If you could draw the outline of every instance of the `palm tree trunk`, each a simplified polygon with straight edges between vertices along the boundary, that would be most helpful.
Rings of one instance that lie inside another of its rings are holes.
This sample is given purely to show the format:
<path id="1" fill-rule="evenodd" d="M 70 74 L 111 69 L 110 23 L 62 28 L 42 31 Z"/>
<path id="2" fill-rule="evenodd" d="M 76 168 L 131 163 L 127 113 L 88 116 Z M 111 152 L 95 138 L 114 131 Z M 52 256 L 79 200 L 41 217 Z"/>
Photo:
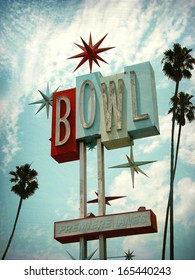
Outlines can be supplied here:
<path id="1" fill-rule="evenodd" d="M 170 212 L 170 259 L 174 259 L 174 222 L 173 203 L 173 188 L 175 171 L 174 168 L 174 142 L 175 122 L 175 117 L 176 109 L 174 105 L 173 107 L 172 127 L 171 134 L 171 151 L 170 170 L 170 190 L 167 205 L 165 221 L 163 239 L 162 254 L 162 258 L 164 261 L 165 257 L 166 250 L 167 230 L 168 226 L 169 210 Z M 178 95 L 179 86 L 179 82 L 180 81 L 176 82 L 175 95 L 174 93 L 175 97 Z"/>
<path id="2" fill-rule="evenodd" d="M 169 192 L 169 197 L 168 199 L 166 213 L 165 222 L 164 229 L 163 240 L 162 255 L 162 260 L 165 260 L 166 246 L 167 233 L 168 223 L 169 214 L 170 206 L 170 194 Z"/>
<path id="3" fill-rule="evenodd" d="M 169 197 L 167 205 L 166 214 L 164 230 L 163 241 L 162 258 L 162 260 L 165 260 L 166 244 L 167 233 L 168 221 L 170 206 L 170 195 L 169 193 Z M 178 156 L 180 143 L 181 135 L 181 130 L 182 126 L 180 125 L 179 124 L 179 129 L 178 134 L 176 150 L 175 157 L 174 167 L 173 174 L 173 180 L 175 179 L 175 175 L 176 171 L 177 163 Z"/>
<path id="4" fill-rule="evenodd" d="M 181 136 L 181 130 L 182 126 L 180 124 L 179 127 L 178 134 L 177 143 L 175 156 L 174 171 L 174 179 L 175 177 L 176 170 L 178 157 L 179 151 L 180 142 Z"/>
<path id="5" fill-rule="evenodd" d="M 171 149 L 171 159 L 170 176 L 170 195 L 169 199 L 170 209 L 170 260 L 174 260 L 174 204 L 173 206 L 174 202 L 174 175 L 173 177 L 174 173 L 174 136 L 175 118 L 173 121 L 172 132 Z"/>
<path id="6" fill-rule="evenodd" d="M 171 157 L 170 176 L 170 217 L 170 260 L 174 260 L 174 177 L 175 173 L 174 162 L 174 141 L 175 125 L 176 105 L 174 102 L 173 111 L 172 125 L 171 142 Z M 176 82 L 175 96 L 176 98 L 178 94 L 179 84 L 179 80 L 178 82 Z"/>
<path id="7" fill-rule="evenodd" d="M 6 255 L 11 243 L 16 227 L 20 212 L 23 200 L 24 199 L 20 198 L 19 204 L 15 220 L 12 232 L 6 248 L 2 257 L 2 260 L 4 260 Z"/>
<path id="8" fill-rule="evenodd" d="M 174 166 L 174 129 L 175 125 L 172 121 L 172 127 L 171 146 L 171 154 L 170 173 L 170 190 L 167 205 L 165 221 L 164 230 L 163 240 L 162 255 L 162 260 L 165 260 L 166 249 L 166 245 L 167 233 L 168 226 L 169 212 L 170 214 L 170 259 L 174 259 L 174 222 L 173 203 L 173 191 L 174 175 L 175 171 Z"/>

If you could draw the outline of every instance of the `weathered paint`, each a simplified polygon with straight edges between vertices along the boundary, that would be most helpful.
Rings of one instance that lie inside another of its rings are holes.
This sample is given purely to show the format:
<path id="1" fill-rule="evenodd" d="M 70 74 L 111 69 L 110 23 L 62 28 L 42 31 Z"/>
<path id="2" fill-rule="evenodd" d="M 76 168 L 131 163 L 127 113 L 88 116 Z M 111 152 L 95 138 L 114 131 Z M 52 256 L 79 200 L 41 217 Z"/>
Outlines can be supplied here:
<path id="1" fill-rule="evenodd" d="M 122 74 L 118 74 L 106 77 L 100 77 L 101 85 L 101 96 L 102 94 L 101 103 L 101 136 L 102 142 L 107 149 L 112 149 L 129 146 L 131 141 L 127 130 L 127 120 L 128 122 L 127 113 L 127 91 L 125 83 L 125 73 L 120 73 Z"/>
<path id="2" fill-rule="evenodd" d="M 101 129 L 102 141 L 107 149 L 112 149 L 130 146 L 131 139 L 137 139 L 151 136 L 159 134 L 159 130 L 158 115 L 156 95 L 154 72 L 149 61 L 135 65 L 124 67 L 124 73 L 100 78 L 101 84 L 101 92 L 102 96 L 101 105 Z M 111 89 L 111 84 L 114 85 L 114 90 Z M 111 108 L 108 114 L 108 108 Z M 111 127 L 107 124 L 111 124 Z"/>
<path id="3" fill-rule="evenodd" d="M 54 225 L 54 238 L 62 243 L 67 243 L 78 242 L 81 237 L 83 237 L 87 240 L 93 240 L 98 239 L 99 235 L 102 234 L 107 238 L 131 235 L 150 233 L 154 233 L 157 232 L 157 228 L 156 215 L 150 209 L 145 211 L 139 211 L 123 213 L 103 216 L 91 217 L 93 218 L 78 219 L 66 221 L 56 222 Z"/>
<path id="4" fill-rule="evenodd" d="M 76 139 L 88 142 L 91 139 L 100 137 L 100 80 L 101 72 L 96 72 L 94 73 L 76 77 L 76 109 L 77 107 L 76 114 Z"/>
<path id="5" fill-rule="evenodd" d="M 143 138 L 159 134 L 158 112 L 157 105 L 156 91 L 155 82 L 154 72 L 150 63 L 151 62 L 144 62 L 136 65 L 128 66 L 124 68 L 126 77 L 125 82 L 127 89 L 127 110 L 128 114 L 127 129 L 130 136 L 134 139 Z"/>
<path id="6" fill-rule="evenodd" d="M 75 100 L 75 89 L 68 90 L 60 92 L 54 94 L 52 124 L 52 156 L 59 162 L 63 162 L 78 159 L 78 146 L 77 141 L 83 141 L 93 146 L 97 139 L 101 137 L 102 144 L 108 149 L 113 149 L 130 146 L 132 142 L 132 140 L 151 136 L 159 134 L 159 127 L 154 72 L 149 61 L 138 64 L 125 67 L 124 72 L 114 75 L 103 77 L 100 72 L 93 73 L 77 77 L 76 80 L 76 102 Z M 61 104 L 65 103 L 67 108 L 66 114 L 61 116 Z M 67 133 L 61 140 L 60 133 Z M 65 96 L 63 92 L 70 93 Z M 55 96 L 58 96 L 58 101 L 56 101 Z M 67 110 L 71 106 L 71 112 Z M 76 125 L 76 134 L 75 131 L 75 123 Z M 76 121 L 75 119 L 75 111 L 76 113 Z M 70 96 L 70 103 L 68 99 Z"/>
<path id="7" fill-rule="evenodd" d="M 51 148 L 51 155 L 58 163 L 71 161 L 79 159 L 79 148 L 76 139 L 76 90 L 77 89 L 73 88 L 71 89 L 57 92 L 53 94 L 52 118 L 52 125 Z"/>

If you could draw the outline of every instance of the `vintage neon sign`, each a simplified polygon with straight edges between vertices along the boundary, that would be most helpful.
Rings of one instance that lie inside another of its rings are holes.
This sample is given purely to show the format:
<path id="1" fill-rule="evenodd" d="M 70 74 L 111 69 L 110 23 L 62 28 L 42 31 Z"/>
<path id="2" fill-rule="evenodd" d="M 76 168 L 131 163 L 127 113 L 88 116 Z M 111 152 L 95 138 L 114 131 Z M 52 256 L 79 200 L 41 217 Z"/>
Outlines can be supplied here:
<path id="1" fill-rule="evenodd" d="M 85 237 L 86 240 L 93 240 L 98 239 L 100 234 L 104 234 L 105 238 L 110 238 L 122 236 L 133 235 L 140 234 L 153 233 L 157 232 L 157 227 L 156 216 L 152 210 L 144 210 L 146 211 L 125 212 L 127 213 L 114 214 L 102 216 L 97 216 L 89 218 L 78 219 L 65 221 L 55 222 L 54 225 L 54 238 L 58 241 L 64 244 L 69 243 L 78 242 L 81 237 Z"/>
<path id="2" fill-rule="evenodd" d="M 78 144 L 76 140 L 76 88 L 71 89 L 57 92 L 53 95 L 52 118 L 52 126 L 51 149 L 51 154 L 54 159 L 59 163 L 71 161 L 79 159 L 79 153 Z"/>
<path id="3" fill-rule="evenodd" d="M 54 93 L 53 98 L 52 129 L 52 144 L 51 155 L 59 162 L 64 162 L 78 159 L 78 141 L 84 141 L 89 143 L 100 137 L 102 142 L 107 149 L 112 149 L 129 146 L 132 140 L 159 134 L 158 116 L 156 94 L 154 72 L 149 62 L 146 62 L 125 67 L 124 72 L 106 77 L 102 76 L 100 72 L 93 73 L 77 77 L 76 80 L 76 98 L 68 100 L 71 95 L 67 94 L 65 99 L 61 99 L 61 93 Z M 66 110 L 62 114 L 60 110 Z M 69 109 L 70 105 L 72 109 Z M 69 144 L 71 141 L 72 145 Z M 65 136 L 60 136 L 62 134 Z"/>

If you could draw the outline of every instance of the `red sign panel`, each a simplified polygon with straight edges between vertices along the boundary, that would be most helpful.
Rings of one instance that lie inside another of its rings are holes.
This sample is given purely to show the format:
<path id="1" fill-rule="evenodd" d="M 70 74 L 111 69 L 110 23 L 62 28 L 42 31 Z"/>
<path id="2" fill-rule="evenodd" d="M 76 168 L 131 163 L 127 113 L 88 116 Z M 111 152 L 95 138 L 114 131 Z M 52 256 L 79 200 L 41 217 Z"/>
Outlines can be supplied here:
<path id="1" fill-rule="evenodd" d="M 66 243 L 78 242 L 82 236 L 87 240 L 93 240 L 98 239 L 100 234 L 102 234 L 107 238 L 123 236 L 140 234 L 153 233 L 157 232 L 157 228 L 156 215 L 150 209 L 145 211 L 139 211 L 108 215 L 88 218 L 71 220 L 58 222 L 54 223 L 54 238 L 63 244 Z"/>
<path id="2" fill-rule="evenodd" d="M 66 90 L 57 92 L 53 94 L 52 111 L 52 126 L 51 149 L 51 156 L 59 163 L 71 161 L 79 159 L 79 153 L 78 144 L 76 141 L 76 88 Z"/>

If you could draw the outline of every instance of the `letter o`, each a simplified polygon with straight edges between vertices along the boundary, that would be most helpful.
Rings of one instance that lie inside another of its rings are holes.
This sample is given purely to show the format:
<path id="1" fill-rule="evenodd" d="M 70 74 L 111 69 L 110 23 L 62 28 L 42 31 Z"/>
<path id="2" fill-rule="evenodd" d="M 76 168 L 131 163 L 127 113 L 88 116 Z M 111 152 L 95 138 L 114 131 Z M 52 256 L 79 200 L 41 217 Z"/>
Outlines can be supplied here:
<path id="1" fill-rule="evenodd" d="M 90 128 L 93 124 L 95 118 L 96 100 L 95 92 L 93 82 L 89 80 L 86 80 L 82 83 L 80 91 L 79 106 L 80 109 L 79 114 L 81 123 L 84 128 Z M 88 122 L 85 121 L 84 116 L 83 107 L 84 109 L 83 103 L 85 87 L 88 84 L 90 88 L 91 106 L 91 113 L 90 118 Z"/>

